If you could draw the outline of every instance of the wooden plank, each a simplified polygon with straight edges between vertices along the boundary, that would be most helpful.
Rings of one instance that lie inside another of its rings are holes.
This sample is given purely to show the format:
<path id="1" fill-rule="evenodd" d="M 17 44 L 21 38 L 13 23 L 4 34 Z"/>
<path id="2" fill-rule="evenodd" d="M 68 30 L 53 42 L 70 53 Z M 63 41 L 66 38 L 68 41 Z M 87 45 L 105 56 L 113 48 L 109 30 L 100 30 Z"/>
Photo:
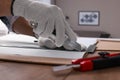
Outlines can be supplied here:
<path id="1" fill-rule="evenodd" d="M 64 64 L 71 64 L 71 59 L 67 59 L 57 58 L 50 58 L 46 57 L 48 58 L 44 57 L 41 57 L 29 56 L 16 55 L 12 54 L 13 55 L 4 54 L 0 54 L 0 60 L 7 61 L 19 62 L 30 63 L 44 64 L 53 64 L 51 65 L 55 64 L 53 65 Z"/>
<path id="2" fill-rule="evenodd" d="M 99 51 L 120 51 L 120 41 L 116 40 L 99 40 L 96 46 L 97 47 L 96 50 Z"/>

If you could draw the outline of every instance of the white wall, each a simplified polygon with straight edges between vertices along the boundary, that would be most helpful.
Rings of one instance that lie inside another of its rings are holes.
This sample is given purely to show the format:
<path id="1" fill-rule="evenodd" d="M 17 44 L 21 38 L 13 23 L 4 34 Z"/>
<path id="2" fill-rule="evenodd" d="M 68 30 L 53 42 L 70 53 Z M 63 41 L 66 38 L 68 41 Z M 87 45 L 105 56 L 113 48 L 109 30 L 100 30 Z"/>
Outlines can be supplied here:
<path id="1" fill-rule="evenodd" d="M 111 36 L 116 38 L 120 38 L 120 8 L 119 10 L 120 6 L 120 0 L 56 0 L 56 4 L 60 7 L 61 7 L 65 15 L 69 16 L 70 18 L 69 22 L 72 26 L 74 30 L 91 31 L 104 31 L 111 34 Z M 98 26 L 82 26 L 78 25 L 78 11 L 91 11 L 89 10 L 94 11 L 100 11 L 100 25 Z"/>

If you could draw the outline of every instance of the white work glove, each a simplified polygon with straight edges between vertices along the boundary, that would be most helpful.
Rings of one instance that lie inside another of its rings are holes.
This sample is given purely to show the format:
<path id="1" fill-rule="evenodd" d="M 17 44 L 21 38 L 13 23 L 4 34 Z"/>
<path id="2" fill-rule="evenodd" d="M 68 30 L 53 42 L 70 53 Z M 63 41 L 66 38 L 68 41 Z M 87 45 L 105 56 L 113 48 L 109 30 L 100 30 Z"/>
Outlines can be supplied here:
<path id="1" fill-rule="evenodd" d="M 55 45 L 54 40 L 55 37 L 53 36 L 51 36 L 48 38 L 39 37 L 38 41 L 40 42 L 38 42 L 41 47 L 45 47 L 51 49 L 55 49 L 64 50 L 77 51 L 86 51 L 87 47 L 83 44 L 75 42 L 76 41 L 71 41 L 67 39 L 62 46 L 63 47 L 59 47 L 59 48 Z"/>
<path id="2" fill-rule="evenodd" d="M 33 27 L 33 30 L 35 34 L 39 37 L 39 36 L 45 38 L 45 39 L 49 39 L 51 35 L 55 37 L 53 38 L 55 39 L 51 41 L 54 43 L 55 44 L 52 44 L 58 47 L 61 47 L 64 43 L 66 40 L 67 39 L 71 40 L 72 41 L 76 41 L 76 35 L 70 27 L 68 23 L 66 22 L 65 18 L 61 9 L 54 5 L 51 5 L 39 2 L 40 1 L 28 0 L 15 0 L 12 7 L 13 7 L 13 14 L 16 16 L 21 16 L 25 18 L 29 21 L 31 21 L 37 23 L 37 25 Z M 56 34 L 54 36 L 53 31 L 55 30 Z"/>

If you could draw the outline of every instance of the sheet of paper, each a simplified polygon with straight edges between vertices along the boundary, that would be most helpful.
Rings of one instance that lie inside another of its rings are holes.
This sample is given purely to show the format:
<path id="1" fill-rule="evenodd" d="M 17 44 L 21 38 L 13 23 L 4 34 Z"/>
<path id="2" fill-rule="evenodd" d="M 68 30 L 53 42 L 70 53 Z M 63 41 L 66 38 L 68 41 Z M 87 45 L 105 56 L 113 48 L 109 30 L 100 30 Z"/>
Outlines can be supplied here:
<path id="1" fill-rule="evenodd" d="M 85 53 L 85 52 L 69 51 L 57 50 L 53 50 L 38 48 L 40 49 L 36 48 L 37 49 L 33 48 L 21 48 L 15 47 L 17 48 L 13 47 L 3 47 L 1 46 L 0 49 L 0 59 L 5 60 L 13 61 L 22 62 L 30 62 L 34 63 L 51 64 L 71 64 L 71 60 L 74 59 L 83 58 L 83 57 Z M 18 34 L 20 35 L 16 34 L 11 34 L 1 37 L 0 38 L 0 45 L 10 45 L 15 46 L 19 45 L 17 46 L 22 46 L 27 47 L 25 46 L 35 47 L 39 47 L 38 43 L 34 42 L 36 39 L 34 37 Z M 81 43 L 88 47 L 90 45 L 95 43 L 96 42 L 96 38 L 90 38 L 78 37 L 77 42 L 81 44 Z"/>
<path id="2" fill-rule="evenodd" d="M 77 42 L 83 44 L 87 47 L 95 43 L 96 43 L 96 42 L 98 38 L 94 38 L 86 37 L 78 37 Z"/>
<path id="3" fill-rule="evenodd" d="M 7 34 L 8 33 L 8 29 L 5 24 L 1 21 L 1 18 L 0 21 L 0 36 L 3 36 Z"/>
<path id="4" fill-rule="evenodd" d="M 17 48 L 2 47 L 0 47 L 0 53 L 5 54 L 13 54 L 17 55 L 30 56 L 42 57 L 57 58 L 72 59 L 82 58 L 84 54 L 84 52 L 80 52 L 70 51 L 65 51 L 51 50 L 36 49 L 31 49 Z"/>
<path id="5" fill-rule="evenodd" d="M 29 56 L 35 56 L 39 57 L 37 56 L 44 57 L 58 58 L 73 59 L 82 58 L 85 53 L 85 52 L 70 51 L 53 50 L 43 49 L 38 49 L 20 48 L 6 47 L 0 47 L 0 53 L 5 54 L 11 54 Z M 5 35 L 7 36 L 0 37 L 0 41 L 1 41 L 0 43 L 3 44 L 4 43 L 5 45 L 5 41 L 12 41 L 13 45 L 18 45 L 19 47 L 19 45 L 23 46 L 27 45 L 28 46 L 34 46 L 32 47 L 39 46 L 35 44 L 37 43 L 34 43 L 34 40 L 36 40 L 34 37 L 23 35 L 9 34 L 11 35 Z M 2 42 L 3 40 L 3 43 Z"/>
<path id="6" fill-rule="evenodd" d="M 0 47 L 0 54 L 7 54 L 14 55 L 18 54 L 16 55 L 31 56 L 35 56 L 39 57 L 38 56 L 42 57 L 57 58 L 72 59 L 82 58 L 85 53 L 85 52 L 68 51 L 55 50 L 41 49 L 23 48 L 7 47 L 6 47 Z M 20 35 L 16 34 L 11 34 L 4 36 L 0 37 L 0 43 L 1 45 L 10 44 L 10 45 L 12 44 L 14 46 L 18 46 L 16 45 L 21 46 L 28 46 L 35 47 L 39 47 L 38 44 L 37 45 L 34 41 L 37 39 L 35 38 L 30 36 L 24 35 L 18 34 Z M 81 44 L 81 43 L 88 47 L 89 45 L 93 44 L 98 40 L 95 38 L 79 37 L 78 36 L 77 42 Z"/>

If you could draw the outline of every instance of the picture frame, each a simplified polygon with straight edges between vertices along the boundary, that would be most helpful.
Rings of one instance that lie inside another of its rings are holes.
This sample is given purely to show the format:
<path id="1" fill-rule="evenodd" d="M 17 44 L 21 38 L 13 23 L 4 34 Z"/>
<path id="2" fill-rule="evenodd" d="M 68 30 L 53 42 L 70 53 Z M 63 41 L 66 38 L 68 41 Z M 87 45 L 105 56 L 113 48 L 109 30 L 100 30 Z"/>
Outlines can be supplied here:
<path id="1" fill-rule="evenodd" d="M 79 21 L 78 19 L 79 25 L 86 26 L 99 26 L 100 24 L 100 12 L 98 11 L 79 11 L 78 15 L 79 19 Z"/>

